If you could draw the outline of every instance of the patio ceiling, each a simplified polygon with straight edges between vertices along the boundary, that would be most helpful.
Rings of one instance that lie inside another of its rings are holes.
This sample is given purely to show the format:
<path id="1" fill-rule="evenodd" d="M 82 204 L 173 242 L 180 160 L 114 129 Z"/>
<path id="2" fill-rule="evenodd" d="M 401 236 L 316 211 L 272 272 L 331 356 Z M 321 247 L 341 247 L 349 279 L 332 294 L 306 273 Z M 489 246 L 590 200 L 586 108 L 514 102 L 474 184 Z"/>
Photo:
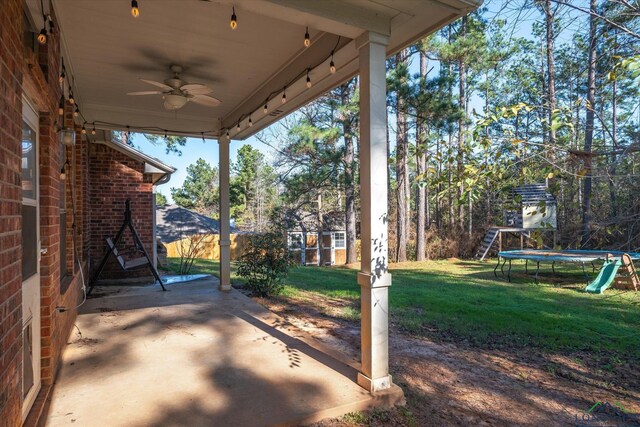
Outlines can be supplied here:
<path id="1" fill-rule="evenodd" d="M 62 48 L 66 67 L 73 80 L 74 94 L 88 123 L 97 122 L 99 127 L 117 129 L 165 129 L 175 134 L 216 137 L 229 129 L 231 138 L 243 140 L 358 73 L 358 58 L 354 38 L 367 31 L 389 36 L 387 54 L 391 54 L 477 7 L 480 0 L 239 0 L 233 1 L 179 0 L 138 0 L 141 15 L 136 19 L 130 16 L 129 0 L 51 0 L 63 35 Z M 214 89 L 213 96 L 223 101 L 220 106 L 212 108 L 189 103 L 177 111 L 164 111 L 160 95 L 126 96 L 127 92 L 155 90 L 139 78 L 161 81 L 171 77 L 170 64 L 179 64 L 185 68 L 182 78 L 190 82 L 207 84 Z M 329 72 L 329 57 L 336 44 L 335 63 L 338 69 L 334 75 Z M 234 31 L 228 26 L 233 5 L 238 19 L 238 27 Z M 313 41 L 309 48 L 302 46 L 306 26 Z M 39 17 L 39 0 L 29 0 L 33 15 Z M 309 67 L 313 86 L 307 89 L 305 71 Z M 281 103 L 282 90 L 286 85 L 287 103 Z M 263 107 L 268 97 L 268 113 L 264 114 Z M 248 126 L 249 116 L 254 126 Z"/>

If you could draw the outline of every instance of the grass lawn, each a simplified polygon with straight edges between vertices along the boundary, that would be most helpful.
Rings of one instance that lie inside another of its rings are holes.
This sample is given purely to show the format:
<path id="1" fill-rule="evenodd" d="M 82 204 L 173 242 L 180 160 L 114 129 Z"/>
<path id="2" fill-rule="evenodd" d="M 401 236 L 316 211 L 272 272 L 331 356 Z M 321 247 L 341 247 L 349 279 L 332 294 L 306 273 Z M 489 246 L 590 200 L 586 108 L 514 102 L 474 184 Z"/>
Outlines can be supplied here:
<path id="1" fill-rule="evenodd" d="M 493 277 L 494 262 L 443 260 L 394 264 L 390 266 L 393 284 L 390 289 L 390 310 L 392 322 L 409 333 L 446 339 L 465 340 L 484 347 L 505 346 L 524 348 L 531 347 L 554 351 L 605 351 L 627 356 L 640 355 L 640 294 L 610 289 L 602 295 L 587 294 L 581 291 L 586 282 L 580 270 L 571 266 L 561 267 L 560 274 L 554 275 L 549 267 L 541 267 L 541 284 L 535 284 L 531 276 L 524 275 L 524 266 L 514 263 L 513 283 L 508 283 L 505 277 Z M 345 318 L 358 317 L 359 287 L 356 282 L 356 270 L 348 268 L 308 267 L 297 267 L 290 272 L 282 297 L 294 299 L 311 294 L 351 301 L 344 314 Z M 218 261 L 199 260 L 194 265 L 193 272 L 218 273 Z M 233 270 L 232 280 L 239 282 Z M 175 260 L 169 262 L 175 266 Z"/>

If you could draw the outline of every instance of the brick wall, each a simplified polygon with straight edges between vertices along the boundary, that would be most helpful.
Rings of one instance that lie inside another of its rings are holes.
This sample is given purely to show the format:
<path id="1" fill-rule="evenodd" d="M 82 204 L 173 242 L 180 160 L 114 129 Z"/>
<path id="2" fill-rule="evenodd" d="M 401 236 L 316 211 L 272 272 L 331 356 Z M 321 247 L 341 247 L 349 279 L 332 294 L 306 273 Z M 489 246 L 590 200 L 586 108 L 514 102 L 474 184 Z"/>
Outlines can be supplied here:
<path id="1" fill-rule="evenodd" d="M 68 256 L 60 253 L 60 228 L 59 219 L 60 181 L 59 147 L 56 134 L 59 123 L 57 108 L 60 92 L 58 77 L 60 60 L 58 33 L 51 34 L 46 45 L 39 47 L 38 56 L 23 46 L 23 2 L 19 0 L 2 0 L 0 11 L 0 427 L 21 425 L 22 326 L 21 269 L 21 209 L 22 203 L 21 168 L 22 100 L 23 93 L 32 100 L 39 114 L 39 146 L 40 236 L 42 247 L 47 249 L 40 262 L 42 376 L 43 392 L 51 384 L 59 364 L 61 354 L 76 316 L 75 307 L 81 298 L 80 274 L 72 275 L 65 293 L 61 293 L 59 264 L 61 256 Z M 84 237 L 88 235 L 88 210 L 79 210 L 80 230 Z M 85 143 L 75 148 L 84 154 L 83 174 L 86 188 L 87 167 L 86 156 L 87 147 Z M 87 255 L 80 247 L 80 259 L 86 263 Z M 70 307 L 69 311 L 62 313 L 57 310 L 58 306 Z M 32 412 L 39 412 L 36 403 Z"/>
<path id="2" fill-rule="evenodd" d="M 21 88 L 23 55 L 20 35 L 22 31 L 21 20 L 15 18 L 21 16 L 22 2 L 18 0 L 3 0 L 0 10 L 0 425 L 18 425 L 21 419 L 20 406 L 20 381 L 22 352 L 21 333 L 22 318 L 21 301 L 21 199 L 22 201 L 20 170 L 21 148 L 22 92 Z"/>
<path id="3" fill-rule="evenodd" d="M 105 237 L 114 238 L 123 223 L 126 198 L 131 200 L 132 217 L 134 225 L 150 257 L 153 249 L 153 224 L 151 215 L 153 211 L 153 185 L 148 175 L 144 175 L 144 163 L 133 159 L 110 147 L 99 144 L 92 144 L 89 153 L 90 187 L 91 230 L 90 251 L 92 262 L 92 270 L 97 266 L 106 250 Z M 148 268 L 124 271 L 111 256 L 100 279 L 113 280 L 149 280 L 152 276 Z M 128 229 L 119 247 L 125 248 L 134 246 Z M 125 258 L 143 256 L 139 253 L 124 256 Z"/>

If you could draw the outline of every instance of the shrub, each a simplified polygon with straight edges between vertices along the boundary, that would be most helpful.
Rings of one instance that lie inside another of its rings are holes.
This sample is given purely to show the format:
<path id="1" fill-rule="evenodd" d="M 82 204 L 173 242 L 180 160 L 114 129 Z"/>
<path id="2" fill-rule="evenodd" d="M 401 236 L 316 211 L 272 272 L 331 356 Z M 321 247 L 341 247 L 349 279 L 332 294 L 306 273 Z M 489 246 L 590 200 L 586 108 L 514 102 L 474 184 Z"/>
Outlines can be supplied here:
<path id="1" fill-rule="evenodd" d="M 267 233 L 250 236 L 248 244 L 245 252 L 238 260 L 238 275 L 246 280 L 246 285 L 254 295 L 263 296 L 270 296 L 279 294 L 283 288 L 283 282 L 287 275 L 292 263 L 285 240 L 280 233 L 269 232 Z"/>

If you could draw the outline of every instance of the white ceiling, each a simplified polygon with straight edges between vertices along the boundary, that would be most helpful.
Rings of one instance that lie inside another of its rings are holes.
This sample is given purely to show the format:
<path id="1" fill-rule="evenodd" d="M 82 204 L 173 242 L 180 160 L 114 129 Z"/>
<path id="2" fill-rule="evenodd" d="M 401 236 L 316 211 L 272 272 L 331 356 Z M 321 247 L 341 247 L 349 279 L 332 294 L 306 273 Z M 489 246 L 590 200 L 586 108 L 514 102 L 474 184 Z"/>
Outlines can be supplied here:
<path id="1" fill-rule="evenodd" d="M 138 0 L 141 15 L 136 19 L 130 16 L 130 0 L 52 0 L 59 26 L 63 33 L 63 53 L 68 72 L 74 76 L 74 92 L 87 122 L 110 122 L 104 128 L 159 128 L 183 134 L 217 136 L 229 128 L 234 138 L 245 138 L 357 73 L 357 53 L 353 39 L 368 30 L 390 36 L 389 54 L 413 42 L 479 5 L 475 0 L 240 0 L 234 2 L 193 0 Z M 214 89 L 213 96 L 223 101 L 219 107 L 211 108 L 190 103 L 176 112 L 164 111 L 160 95 L 126 96 L 127 92 L 156 89 L 138 79 L 162 81 L 171 76 L 170 64 L 181 64 L 185 69 L 182 78 L 190 82 L 207 84 Z M 338 73 L 329 74 L 327 58 L 341 36 L 335 57 Z M 305 69 L 316 66 L 311 75 L 314 85 L 310 90 L 304 86 Z M 287 104 L 280 104 L 281 90 L 297 76 L 301 79 L 287 89 Z M 229 22 L 233 4 L 238 18 L 238 29 L 231 30 Z M 308 48 L 302 46 L 306 25 L 311 35 L 312 45 Z M 266 97 L 274 93 L 267 116 L 261 113 Z M 249 112 L 255 125 L 251 128 L 246 127 Z M 237 133 L 235 125 L 242 118 L 242 129 Z"/>

